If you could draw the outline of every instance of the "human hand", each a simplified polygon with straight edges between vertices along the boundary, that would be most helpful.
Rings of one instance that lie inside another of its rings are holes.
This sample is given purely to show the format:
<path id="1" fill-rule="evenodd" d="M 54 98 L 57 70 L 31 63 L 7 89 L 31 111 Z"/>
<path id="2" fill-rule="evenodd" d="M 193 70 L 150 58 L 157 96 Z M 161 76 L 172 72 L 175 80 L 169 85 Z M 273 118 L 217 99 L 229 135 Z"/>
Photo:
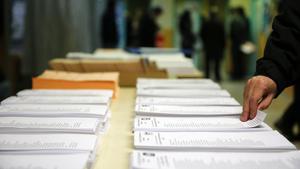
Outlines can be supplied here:
<path id="1" fill-rule="evenodd" d="M 275 82 L 271 79 L 265 76 L 255 76 L 248 80 L 246 85 L 244 91 L 243 111 L 241 117 L 240 115 L 240 120 L 242 121 L 246 121 L 254 118 L 256 115 L 258 109 L 261 110 L 268 108 L 276 94 L 277 86 Z"/>

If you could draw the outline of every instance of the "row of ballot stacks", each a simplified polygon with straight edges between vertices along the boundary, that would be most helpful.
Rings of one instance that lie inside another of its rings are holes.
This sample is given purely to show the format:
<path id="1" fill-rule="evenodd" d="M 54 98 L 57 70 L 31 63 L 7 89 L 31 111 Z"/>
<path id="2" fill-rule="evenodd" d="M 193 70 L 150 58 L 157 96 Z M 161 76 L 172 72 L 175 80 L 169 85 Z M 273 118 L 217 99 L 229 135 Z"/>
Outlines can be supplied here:
<path id="1" fill-rule="evenodd" d="M 185 57 L 183 53 L 177 50 L 166 49 L 162 51 L 150 51 L 146 49 L 141 51 L 140 53 L 130 53 L 124 50 L 118 49 L 99 49 L 92 53 L 79 53 L 77 52 L 69 53 L 63 58 L 59 58 L 53 59 L 49 61 L 49 65 L 51 69 L 59 71 L 77 72 L 81 73 L 86 72 L 88 73 L 93 72 L 120 72 L 120 86 L 135 86 L 137 78 L 141 77 L 150 78 L 182 78 L 191 77 L 198 78 L 203 76 L 202 72 L 195 68 L 193 60 Z"/>
<path id="2" fill-rule="evenodd" d="M 283 136 L 263 122 L 266 115 L 264 112 L 258 111 L 257 116 L 253 119 L 246 122 L 242 122 L 238 119 L 242 111 L 242 107 L 227 91 L 223 89 L 216 83 L 209 79 L 138 79 L 136 95 L 135 116 L 133 127 L 134 135 L 134 149 L 131 155 L 131 169 L 182 169 L 187 168 L 191 169 L 202 168 L 210 169 L 221 168 L 251 169 L 280 168 L 295 169 L 300 167 L 300 151 L 297 151 L 296 147 Z"/>
<path id="3" fill-rule="evenodd" d="M 97 155 L 101 150 L 100 144 L 103 136 L 105 136 L 110 126 L 110 119 L 111 115 L 110 106 L 112 101 L 116 99 L 119 88 L 118 81 L 119 77 L 119 73 L 97 73 L 85 74 L 65 72 L 49 71 L 45 71 L 43 74 L 32 79 L 33 89 L 28 89 L 20 91 L 15 96 L 11 96 L 2 101 L 0 107 L 0 168 L 18 168 L 69 169 L 86 169 L 93 168 Z"/>

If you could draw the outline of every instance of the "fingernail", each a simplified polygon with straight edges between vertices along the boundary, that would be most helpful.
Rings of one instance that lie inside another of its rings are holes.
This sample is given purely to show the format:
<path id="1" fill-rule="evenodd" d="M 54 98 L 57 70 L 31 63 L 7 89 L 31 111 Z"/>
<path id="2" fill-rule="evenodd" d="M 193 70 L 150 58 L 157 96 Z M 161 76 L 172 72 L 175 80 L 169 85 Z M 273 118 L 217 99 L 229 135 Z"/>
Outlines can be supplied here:
<path id="1" fill-rule="evenodd" d="M 250 115 L 250 119 L 253 119 L 255 117 L 254 113 L 251 113 Z"/>
<path id="2" fill-rule="evenodd" d="M 245 118 L 242 114 L 242 116 L 240 116 L 240 120 L 244 122 L 245 120 L 246 122 L 246 116 Z"/>

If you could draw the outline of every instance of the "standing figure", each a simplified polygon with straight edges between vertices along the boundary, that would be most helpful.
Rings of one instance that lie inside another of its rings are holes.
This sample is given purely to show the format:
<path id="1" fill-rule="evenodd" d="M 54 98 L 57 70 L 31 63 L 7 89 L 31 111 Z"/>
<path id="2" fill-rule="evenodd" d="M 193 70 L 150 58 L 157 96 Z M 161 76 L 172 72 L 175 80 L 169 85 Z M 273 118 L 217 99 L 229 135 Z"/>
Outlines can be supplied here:
<path id="1" fill-rule="evenodd" d="M 101 35 L 102 44 L 103 48 L 116 48 L 118 44 L 118 34 L 116 22 L 115 17 L 116 19 L 115 4 L 115 0 L 109 0 L 105 11 L 102 17 L 101 26 L 101 31 L 100 35 Z"/>
<path id="2" fill-rule="evenodd" d="M 162 13 L 162 9 L 159 7 L 155 7 L 149 12 L 151 13 L 145 12 L 143 15 L 140 20 L 139 25 L 139 46 L 146 47 L 156 47 L 155 43 L 156 37 L 157 32 L 159 31 L 159 27 L 157 23 L 156 24 L 156 20 Z"/>
<path id="3" fill-rule="evenodd" d="M 245 55 L 241 50 L 241 45 L 250 40 L 250 31 L 248 18 L 246 16 L 242 7 L 236 7 L 238 8 L 232 10 L 232 14 L 233 16 L 230 27 L 230 33 L 232 49 L 232 57 L 233 65 L 232 78 L 235 79 L 241 79 L 245 76 L 246 68 L 245 59 Z"/>
<path id="4" fill-rule="evenodd" d="M 186 57 L 191 58 L 192 58 L 193 53 L 194 49 L 195 38 L 192 32 L 192 23 L 190 14 L 191 13 L 187 10 L 186 9 L 180 17 L 179 26 L 179 30 L 181 37 L 181 47 L 184 52 Z"/>
<path id="5" fill-rule="evenodd" d="M 206 76 L 208 79 L 210 72 L 210 67 L 211 63 L 215 63 L 214 64 L 215 69 L 214 69 L 216 81 L 220 81 L 221 80 L 220 69 L 220 63 L 223 56 L 224 49 L 225 45 L 225 35 L 224 26 L 222 22 L 218 19 L 217 14 L 217 10 L 212 10 L 210 13 L 209 19 L 203 22 L 201 32 L 200 30 L 200 35 L 202 39 L 205 52 L 205 70 Z"/>

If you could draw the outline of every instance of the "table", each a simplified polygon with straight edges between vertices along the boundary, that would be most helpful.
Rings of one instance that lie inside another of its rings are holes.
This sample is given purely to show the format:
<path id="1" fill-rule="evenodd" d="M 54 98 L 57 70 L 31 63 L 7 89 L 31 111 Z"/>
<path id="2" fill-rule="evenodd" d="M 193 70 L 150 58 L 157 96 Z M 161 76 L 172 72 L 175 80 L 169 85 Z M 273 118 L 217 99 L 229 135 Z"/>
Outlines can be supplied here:
<path id="1" fill-rule="evenodd" d="M 111 108 L 112 116 L 110 120 L 110 125 L 108 131 L 99 139 L 101 139 L 98 145 L 97 156 L 94 165 L 93 169 L 128 169 L 130 165 L 130 154 L 133 149 L 133 135 L 132 130 L 134 115 L 133 111 L 135 103 L 135 88 L 121 88 L 118 94 L 118 97 L 112 101 Z"/>

